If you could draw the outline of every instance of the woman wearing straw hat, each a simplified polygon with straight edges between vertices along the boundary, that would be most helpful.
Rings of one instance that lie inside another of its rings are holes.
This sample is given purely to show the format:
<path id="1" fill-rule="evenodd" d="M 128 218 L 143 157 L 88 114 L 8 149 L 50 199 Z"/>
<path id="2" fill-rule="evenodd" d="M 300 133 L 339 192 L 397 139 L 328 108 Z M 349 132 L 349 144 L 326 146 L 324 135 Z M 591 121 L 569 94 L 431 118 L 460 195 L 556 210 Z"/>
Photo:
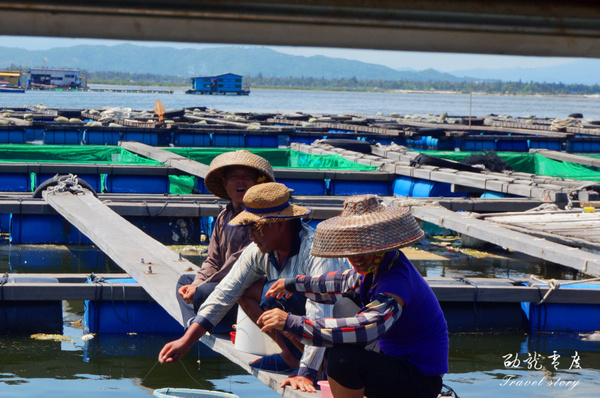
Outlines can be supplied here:
<path id="1" fill-rule="evenodd" d="M 208 256 L 195 275 L 189 274 L 182 275 L 177 285 L 178 299 L 183 316 L 184 325 L 194 318 L 200 306 L 229 271 L 242 252 L 251 241 L 248 228 L 236 228 L 228 225 L 229 221 L 242 212 L 243 208 L 243 196 L 249 188 L 260 182 L 271 182 L 275 180 L 273 170 L 269 162 L 263 158 L 246 150 L 238 150 L 224 153 L 215 157 L 210 164 L 209 169 L 204 180 L 207 189 L 217 197 L 231 201 L 217 217 L 208 248 Z M 234 308 L 223 320 L 222 325 L 224 329 L 231 329 L 231 325 L 236 323 L 236 312 Z"/>
<path id="2" fill-rule="evenodd" d="M 351 268 L 347 260 L 338 258 L 319 258 L 310 254 L 315 230 L 300 221 L 311 213 L 309 209 L 290 203 L 290 191 L 285 185 L 277 183 L 265 183 L 250 187 L 243 198 L 245 210 L 230 221 L 230 225 L 249 226 L 252 242 L 243 252 L 230 271 L 203 304 L 184 336 L 165 345 L 159 355 L 159 363 L 177 362 L 207 331 L 211 331 L 233 305 L 238 301 L 250 319 L 256 322 L 265 308 L 273 304 L 263 299 L 265 288 L 272 281 L 301 274 L 325 274 Z M 282 388 L 286 385 L 303 391 L 316 392 L 314 382 L 324 357 L 325 348 L 306 346 L 301 352 L 277 330 L 267 332 L 283 351 L 279 354 L 269 355 L 252 362 L 250 366 L 265 370 L 288 373 L 298 368 L 297 375 L 293 374 L 282 382 Z M 279 302 L 288 312 L 304 314 L 311 318 L 330 317 L 332 313 L 332 306 L 315 302 L 291 296 Z"/>
<path id="3" fill-rule="evenodd" d="M 258 319 L 264 331 L 276 329 L 289 332 L 297 336 L 303 344 L 331 347 L 328 357 L 327 375 L 334 397 L 401 397 L 436 398 L 442 387 L 442 375 L 448 372 L 448 358 L 449 342 L 446 322 L 439 304 L 430 287 L 406 257 L 399 249 L 419 241 L 423 237 L 423 233 L 407 208 L 389 208 L 382 205 L 373 194 L 347 198 L 341 215 L 318 224 L 311 254 L 322 257 L 348 257 L 354 269 L 347 271 L 318 276 L 300 276 L 279 280 L 272 285 L 266 296 L 280 297 L 296 292 L 304 292 L 308 299 L 331 303 L 337 301 L 342 293 L 359 298 L 363 307 L 356 316 L 344 318 L 311 318 L 286 313 L 278 309 L 267 311 Z M 369 351 L 363 347 L 377 340 L 380 352 Z"/>

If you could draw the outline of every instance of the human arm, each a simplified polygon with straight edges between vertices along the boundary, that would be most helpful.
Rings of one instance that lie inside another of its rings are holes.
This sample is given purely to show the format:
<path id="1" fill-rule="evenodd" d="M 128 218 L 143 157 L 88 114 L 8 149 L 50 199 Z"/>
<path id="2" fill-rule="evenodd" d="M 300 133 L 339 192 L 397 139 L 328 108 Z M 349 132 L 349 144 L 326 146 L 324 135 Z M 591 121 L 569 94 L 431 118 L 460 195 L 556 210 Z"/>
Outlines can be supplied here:
<path id="1" fill-rule="evenodd" d="M 196 274 L 193 284 L 198 285 L 207 282 L 219 282 L 228 273 L 243 251 L 250 243 L 249 229 L 245 227 L 232 226 L 227 223 L 238 214 L 230 202 L 225 209 L 219 213 L 215 221 L 208 248 L 207 257 Z"/>
<path id="2" fill-rule="evenodd" d="M 332 304 L 336 302 L 340 294 L 348 291 L 357 290 L 360 284 L 361 275 L 353 270 L 349 269 L 344 271 L 334 271 L 320 275 L 312 276 L 300 275 L 294 278 L 280 279 L 273 284 L 266 294 L 267 298 L 274 296 L 278 298 L 291 296 L 291 293 L 304 293 L 306 297 L 314 301 L 325 304 Z"/>
<path id="3" fill-rule="evenodd" d="M 176 363 L 184 356 L 188 353 L 190 349 L 207 331 L 198 323 L 192 323 L 185 333 L 182 337 L 166 344 L 161 350 L 159 354 L 158 360 L 161 364 L 168 363 Z"/>
<path id="4" fill-rule="evenodd" d="M 211 332 L 214 327 L 225 315 L 244 293 L 249 286 L 264 275 L 264 257 L 256 247 L 255 245 L 250 245 L 242 254 L 230 271 L 219 283 L 200 307 L 196 316 L 193 321 L 201 324 L 207 331 Z"/>
<path id="5" fill-rule="evenodd" d="M 309 256 L 308 260 L 301 263 L 303 267 L 299 271 L 305 275 L 321 275 L 326 278 L 327 274 L 337 280 L 333 275 L 340 275 L 339 271 L 344 270 L 350 266 L 345 260 L 329 258 L 320 258 Z M 303 354 L 300 360 L 300 365 L 298 375 L 307 377 L 315 381 L 319 369 L 321 368 L 325 354 L 325 348 L 306 345 L 304 348 Z M 323 299 L 326 295 L 315 295 L 308 292 L 307 297 L 312 299 L 306 300 L 305 307 L 305 314 L 308 319 L 328 318 L 333 316 L 333 305 L 317 302 L 313 299 Z M 327 294 L 328 298 L 327 303 L 334 303 L 337 299 L 337 295 L 333 294 Z"/>
<path id="6" fill-rule="evenodd" d="M 321 318 L 312 320 L 307 317 L 286 313 L 278 309 L 267 311 L 262 315 L 258 322 L 263 321 L 263 330 L 277 329 L 287 331 L 297 336 L 302 343 L 315 346 L 330 347 L 336 344 L 348 343 L 352 344 L 367 345 L 375 341 L 388 330 L 401 315 L 403 300 L 391 294 L 382 293 L 378 295 L 354 317 L 342 318 Z"/>

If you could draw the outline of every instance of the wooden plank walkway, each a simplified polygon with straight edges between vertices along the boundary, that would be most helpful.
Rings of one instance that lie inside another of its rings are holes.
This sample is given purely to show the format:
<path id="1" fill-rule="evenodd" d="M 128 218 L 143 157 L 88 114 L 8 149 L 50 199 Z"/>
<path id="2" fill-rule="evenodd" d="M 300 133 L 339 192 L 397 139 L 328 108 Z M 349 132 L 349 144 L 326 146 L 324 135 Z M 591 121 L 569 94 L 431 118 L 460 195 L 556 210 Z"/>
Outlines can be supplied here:
<path id="1" fill-rule="evenodd" d="M 395 122 L 400 126 L 423 128 L 430 128 L 443 129 L 448 131 L 468 133 L 472 131 L 479 132 L 492 132 L 508 134 L 516 134 L 542 136 L 550 138 L 569 138 L 573 136 L 573 133 L 565 133 L 550 131 L 544 128 L 537 129 L 528 124 L 500 125 L 491 125 L 481 126 L 460 124 L 442 123 L 434 123 L 408 120 L 403 118 L 387 116 L 377 116 L 360 113 L 346 113 L 344 114 L 358 117 Z"/>
<path id="2" fill-rule="evenodd" d="M 382 181 L 391 181 L 395 176 L 388 172 L 378 171 L 363 171 L 325 170 L 289 169 L 274 169 L 276 179 L 280 178 L 300 180 L 323 180 L 327 179 L 336 180 L 357 180 Z M 208 172 L 209 166 L 176 154 L 167 150 L 136 142 L 120 142 L 119 145 L 129 151 L 163 163 L 168 166 L 178 169 L 192 175 L 204 178 Z"/>
<path id="3" fill-rule="evenodd" d="M 421 164 L 416 165 L 404 160 L 396 160 L 374 155 L 369 155 L 321 144 L 306 145 L 306 144 L 293 143 L 290 148 L 312 154 L 337 154 L 349 160 L 362 164 L 377 166 L 381 170 L 403 176 L 458 185 L 485 191 L 491 191 L 520 196 L 551 202 L 567 202 L 572 199 L 585 200 L 595 200 L 600 199 L 600 193 L 587 189 L 589 184 L 571 181 L 566 184 L 557 179 L 549 178 L 542 178 L 532 175 L 520 175 L 486 172 L 478 173 L 466 171 L 458 171 L 454 169 Z"/>
<path id="4" fill-rule="evenodd" d="M 580 155 L 576 155 L 563 152 L 556 151 L 544 149 L 530 149 L 529 153 L 538 153 L 543 156 L 551 159 L 573 163 L 590 166 L 596 167 L 600 167 L 600 159 Z"/>
<path id="5" fill-rule="evenodd" d="M 74 194 L 68 191 L 62 192 L 52 192 L 44 191 L 43 197 L 57 212 L 89 238 L 120 267 L 144 287 L 153 299 L 159 303 L 173 318 L 182 323 L 181 312 L 175 296 L 175 287 L 180 275 L 186 272 L 194 272 L 199 268 L 192 263 L 180 257 L 174 252 L 150 237 L 115 213 L 91 194 Z"/>
<path id="6" fill-rule="evenodd" d="M 577 247 L 571 247 L 556 243 L 543 238 L 530 235 L 526 233 L 514 231 L 498 223 L 478 219 L 463 213 L 455 213 L 444 208 L 438 207 L 421 206 L 411 208 L 412 214 L 417 218 L 458 232 L 482 240 L 545 260 L 573 268 L 590 275 L 600 276 L 600 255 L 581 250 Z"/>
<path id="7" fill-rule="evenodd" d="M 53 208 L 89 238 L 120 267 L 135 279 L 154 300 L 158 303 L 175 319 L 182 325 L 182 315 L 176 299 L 175 287 L 180 275 L 186 272 L 195 272 L 198 268 L 189 261 L 180 258 L 177 254 L 156 241 L 123 219 L 88 192 L 84 194 L 74 194 L 68 191 L 63 192 L 55 191 L 51 192 L 43 191 L 43 197 Z M 263 371 L 251 370 L 253 374 L 270 387 L 276 390 L 285 376 Z M 236 363 L 248 370 L 249 366 L 244 364 L 247 360 L 236 352 L 226 351 L 219 345 L 213 345 L 214 351 L 237 358 Z M 303 398 L 314 395 L 286 388 L 281 395 L 292 398 Z M 209 335 L 204 340 L 211 340 Z"/>

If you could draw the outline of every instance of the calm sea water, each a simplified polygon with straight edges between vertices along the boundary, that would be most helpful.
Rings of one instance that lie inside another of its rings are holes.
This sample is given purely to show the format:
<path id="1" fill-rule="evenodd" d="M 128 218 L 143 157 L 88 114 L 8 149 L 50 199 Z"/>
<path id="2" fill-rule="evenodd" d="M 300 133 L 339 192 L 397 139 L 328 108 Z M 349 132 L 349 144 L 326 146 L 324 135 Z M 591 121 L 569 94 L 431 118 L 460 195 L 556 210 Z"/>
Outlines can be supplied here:
<path id="1" fill-rule="evenodd" d="M 170 387 L 215 389 L 232 392 L 243 398 L 278 397 L 276 393 L 225 359 L 212 354 L 200 345 L 183 361 L 183 365 L 165 366 L 156 365 L 157 354 L 163 344 L 176 336 L 118 336 L 102 335 L 84 343 L 81 330 L 70 323 L 82 317 L 82 302 L 65 302 L 65 335 L 73 337 L 70 342 L 38 341 L 25 336 L 0 338 L 0 397 L 149 397 L 156 388 Z M 444 379 L 462 397 L 598 397 L 600 389 L 600 341 L 587 341 L 588 336 L 565 334 L 453 334 L 451 338 L 450 373 Z M 416 114 L 447 114 L 460 116 L 469 115 L 469 95 L 318 92 L 266 90 L 254 90 L 249 97 L 185 95 L 180 89 L 173 94 L 139 94 L 67 92 L 28 92 L 24 94 L 0 94 L 0 107 L 15 107 L 44 103 L 47 107 L 70 108 L 100 108 L 104 106 L 117 106 L 151 110 L 158 98 L 169 109 L 205 106 L 221 110 L 266 112 L 291 111 L 337 114 L 347 112 Z M 0 272 L 106 272 L 119 271 L 107 258 L 90 256 L 90 248 L 34 247 L 13 246 L 0 243 Z M 547 278 L 575 278 L 573 271 L 525 258 L 467 258 L 458 256 L 447 260 L 415 260 L 415 264 L 425 276 L 508 277 L 518 279 L 534 274 Z M 503 114 L 514 116 L 562 117 L 577 111 L 590 118 L 600 118 L 600 98 L 472 96 L 472 115 Z"/>
<path id="2" fill-rule="evenodd" d="M 600 118 L 600 98 L 498 96 L 453 94 L 399 93 L 365 93 L 287 90 L 253 90 L 249 96 L 208 96 L 184 94 L 183 89 L 177 88 L 173 94 L 112 93 L 108 92 L 63 92 L 29 91 L 23 94 L 14 94 L 0 93 L 0 107 L 5 107 L 44 104 L 49 107 L 68 108 L 100 108 L 104 106 L 129 107 L 136 110 L 152 110 L 156 100 L 160 100 L 168 110 L 203 106 L 228 111 L 251 111 L 260 112 L 291 111 L 334 114 L 353 112 L 372 114 L 379 112 L 384 114 L 397 113 L 401 115 L 410 114 L 441 114 L 446 112 L 454 116 L 468 116 L 471 102 L 471 115 L 476 116 L 484 116 L 490 114 L 501 114 L 515 116 L 533 115 L 542 118 L 566 117 L 572 113 L 581 113 L 587 118 Z"/>

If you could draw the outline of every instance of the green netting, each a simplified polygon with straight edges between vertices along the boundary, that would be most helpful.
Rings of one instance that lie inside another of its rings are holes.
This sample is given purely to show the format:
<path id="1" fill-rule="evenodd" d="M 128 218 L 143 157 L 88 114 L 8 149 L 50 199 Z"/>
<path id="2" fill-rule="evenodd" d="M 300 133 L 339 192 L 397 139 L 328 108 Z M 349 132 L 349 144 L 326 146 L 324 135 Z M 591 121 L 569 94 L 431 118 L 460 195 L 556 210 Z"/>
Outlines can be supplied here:
<path id="1" fill-rule="evenodd" d="M 169 175 L 169 194 L 184 195 L 196 193 L 194 190 L 196 186 L 196 177 L 187 175 Z"/>
<path id="2" fill-rule="evenodd" d="M 367 171 L 376 170 L 378 167 L 359 164 L 346 159 L 338 155 L 317 155 L 309 154 L 289 149 L 267 148 L 248 148 L 249 151 L 263 157 L 269 161 L 273 168 L 298 168 L 305 169 L 338 170 Z M 168 148 L 169 151 L 207 165 L 217 156 L 223 153 L 237 149 L 235 148 Z"/>
<path id="3" fill-rule="evenodd" d="M 125 164 L 148 165 L 158 165 L 162 163 L 142 157 L 117 146 L 83 145 L 26 145 L 11 145 L 0 145 L 0 162 L 25 162 L 48 163 L 83 163 L 106 164 Z"/>
<path id="4" fill-rule="evenodd" d="M 563 161 L 559 161 L 547 158 L 538 153 L 497 152 L 497 154 L 511 166 L 514 171 L 539 175 L 568 179 L 574 179 L 588 181 L 600 181 L 600 169 L 596 167 L 577 164 Z M 445 159 L 457 161 L 459 162 L 470 156 L 481 152 L 462 152 L 440 151 L 426 151 L 427 154 Z M 595 155 L 585 154 L 585 156 L 600 158 L 600 155 Z"/>

